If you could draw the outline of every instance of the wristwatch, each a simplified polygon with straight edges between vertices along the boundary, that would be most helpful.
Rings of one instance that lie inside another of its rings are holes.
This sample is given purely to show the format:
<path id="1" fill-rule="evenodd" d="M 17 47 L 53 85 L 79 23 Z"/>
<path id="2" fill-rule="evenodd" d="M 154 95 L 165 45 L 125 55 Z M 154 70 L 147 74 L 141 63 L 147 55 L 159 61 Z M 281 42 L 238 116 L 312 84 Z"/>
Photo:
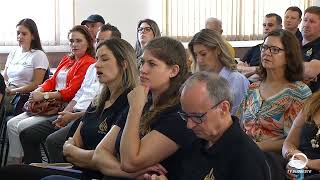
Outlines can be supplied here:
<path id="1" fill-rule="evenodd" d="M 49 99 L 49 94 L 50 93 L 46 92 L 44 94 L 44 99 L 47 100 Z"/>

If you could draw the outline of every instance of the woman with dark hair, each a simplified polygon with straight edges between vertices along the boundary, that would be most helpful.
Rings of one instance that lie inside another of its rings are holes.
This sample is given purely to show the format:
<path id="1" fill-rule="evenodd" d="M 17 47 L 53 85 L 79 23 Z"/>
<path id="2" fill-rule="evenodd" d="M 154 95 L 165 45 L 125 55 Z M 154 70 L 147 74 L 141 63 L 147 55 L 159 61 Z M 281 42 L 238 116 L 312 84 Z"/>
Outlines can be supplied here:
<path id="1" fill-rule="evenodd" d="M 16 26 L 17 32 L 17 39 L 19 46 L 18 48 L 10 52 L 7 58 L 3 75 L 6 85 L 6 93 L 8 96 L 5 104 L 9 106 L 11 100 L 16 93 L 28 93 L 34 90 L 43 82 L 45 75 L 46 71 L 49 66 L 49 62 L 45 53 L 43 52 L 37 27 L 35 22 L 31 19 L 26 18 L 19 21 Z"/>
<path id="2" fill-rule="evenodd" d="M 293 121 L 303 106 L 305 101 L 311 94 L 311 92 L 307 85 L 302 82 L 303 76 L 303 61 L 299 43 L 293 34 L 285 30 L 280 29 L 271 32 L 264 38 L 264 42 L 261 46 L 261 63 L 259 69 L 259 76 L 261 77 L 261 81 L 251 84 L 248 91 L 239 108 L 237 114 L 241 121 L 241 125 L 246 134 L 250 136 L 263 151 L 280 152 L 284 140 L 288 134 Z"/>
<path id="3" fill-rule="evenodd" d="M 95 151 L 93 157 L 93 161 L 98 169 L 110 179 L 116 175 L 116 179 L 127 178 L 131 179 L 144 174 L 149 171 L 155 171 L 159 173 L 164 173 L 162 166 L 170 173 L 166 175 L 171 179 L 176 179 L 173 174 L 177 171 L 182 148 L 191 145 L 195 137 L 193 133 L 186 128 L 186 124 L 179 116 L 177 112 L 181 109 L 179 97 L 180 97 L 179 88 L 186 79 L 188 74 L 185 48 L 179 41 L 166 37 L 161 37 L 152 40 L 144 47 L 144 51 L 139 65 L 141 84 L 135 88 L 128 94 L 129 110 L 127 120 L 116 124 L 98 146 Z"/>
<path id="4" fill-rule="evenodd" d="M 69 102 L 73 98 L 80 87 L 86 73 L 88 67 L 95 62 L 94 55 L 95 54 L 91 36 L 86 27 L 82 26 L 75 26 L 69 31 L 68 36 L 71 53 L 68 55 L 63 57 L 52 77 L 39 86 L 37 89 L 32 92 L 29 98 L 29 101 L 38 102 L 44 100 L 49 100 L 51 99 L 60 100 L 64 102 Z M 31 116 L 25 112 L 9 120 L 7 124 L 7 132 L 9 140 L 9 156 L 8 162 L 13 164 L 22 162 L 23 151 L 19 137 L 20 132 L 26 128 L 41 121 L 44 121 L 49 118 L 56 118 L 58 115 L 46 116 L 41 116 L 37 115 Z"/>
<path id="5" fill-rule="evenodd" d="M 142 55 L 142 50 L 146 43 L 155 38 L 161 36 L 161 33 L 159 28 L 157 24 L 154 20 L 148 19 L 144 19 L 139 21 L 137 29 L 137 34 L 136 43 L 135 47 L 136 55 L 138 58 Z"/>

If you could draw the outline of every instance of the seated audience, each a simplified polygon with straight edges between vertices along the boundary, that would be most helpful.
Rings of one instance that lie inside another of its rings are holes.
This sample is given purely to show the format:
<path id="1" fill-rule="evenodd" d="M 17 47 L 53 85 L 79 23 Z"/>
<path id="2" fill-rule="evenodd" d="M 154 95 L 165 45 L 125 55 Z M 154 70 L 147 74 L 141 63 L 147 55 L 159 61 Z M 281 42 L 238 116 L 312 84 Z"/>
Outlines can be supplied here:
<path id="1" fill-rule="evenodd" d="M 188 79 L 181 88 L 182 89 L 181 98 L 181 105 L 183 111 L 179 112 L 182 119 L 187 122 L 187 127 L 193 131 L 199 139 L 193 143 L 192 148 L 186 150 L 188 157 L 182 159 L 180 171 L 176 172 L 180 176 L 174 180 L 197 180 L 201 179 L 237 180 L 269 180 L 269 170 L 263 152 L 257 146 L 241 129 L 239 125 L 239 121 L 237 117 L 231 115 L 230 111 L 232 106 L 233 95 L 228 82 L 223 78 L 214 73 L 202 72 L 197 72 Z M 144 176 L 148 179 L 153 174 L 147 174 Z M 165 179 L 163 176 L 158 179 Z"/>
<path id="2" fill-rule="evenodd" d="M 206 20 L 206 27 L 204 28 L 214 30 L 219 32 L 220 34 L 221 36 L 223 32 L 222 26 L 222 24 L 221 20 L 220 20 L 216 18 L 211 17 Z M 224 41 L 230 53 L 232 58 L 235 58 L 235 50 L 229 42 L 224 39 Z"/>
<path id="3" fill-rule="evenodd" d="M 104 174 L 106 179 L 131 179 L 136 178 L 148 171 L 156 171 L 159 173 L 165 173 L 158 169 L 162 166 L 170 172 L 166 175 L 171 179 L 177 179 L 175 173 L 179 168 L 178 164 L 182 158 L 181 149 L 189 146 L 193 142 L 195 138 L 191 131 L 187 130 L 185 122 L 182 121 L 177 112 L 180 111 L 179 88 L 186 79 L 188 74 L 185 48 L 179 41 L 166 37 L 161 37 L 152 40 L 145 45 L 140 64 L 140 78 L 141 84 L 131 91 L 128 95 L 128 101 L 130 106 L 126 123 L 125 121 L 116 124 L 104 138 L 95 150 L 93 157 L 93 162 L 100 171 Z M 158 166 L 154 169 L 147 168 L 151 166 Z"/>
<path id="4" fill-rule="evenodd" d="M 7 108 L 7 114 L 18 114 L 17 112 L 13 112 L 14 110 L 10 102 L 17 93 L 29 93 L 37 88 L 43 81 L 47 70 L 49 66 L 49 62 L 46 55 L 43 51 L 37 27 L 35 22 L 31 19 L 26 18 L 19 21 L 16 26 L 17 32 L 17 39 L 19 47 L 10 52 L 7 58 L 3 74 L 6 85 L 6 100 L 5 104 Z M 21 112 L 20 108 L 18 111 Z"/>
<path id="5" fill-rule="evenodd" d="M 294 34 L 297 38 L 300 44 L 302 43 L 302 39 L 303 39 L 302 35 L 298 27 L 301 22 L 302 12 L 299 7 L 293 6 L 290 7 L 286 9 L 288 10 L 285 11 L 284 20 L 284 29 Z"/>
<path id="6" fill-rule="evenodd" d="M 308 83 L 308 84 L 313 93 L 314 92 L 318 91 L 320 87 L 320 60 L 320 7 L 316 6 L 313 6 L 309 7 L 305 10 L 304 15 L 302 26 L 302 32 L 303 38 L 302 45 L 302 52 L 304 56 L 304 58 L 305 74 L 304 72 L 305 79 Z"/>
<path id="7" fill-rule="evenodd" d="M 41 168 L 41 169 L 31 166 L 10 166 L 0 169 L 0 178 L 7 176 L 13 179 L 18 179 L 26 176 L 35 179 L 39 179 L 46 176 L 57 174 L 80 178 L 83 179 L 101 179 L 101 174 L 95 170 L 95 163 L 91 161 L 94 149 L 111 128 L 117 121 L 125 122 L 129 107 L 127 95 L 137 84 L 138 80 L 138 74 L 136 66 L 136 61 L 135 52 L 132 46 L 124 40 L 118 38 L 102 41 L 97 48 L 97 59 L 96 68 L 99 82 L 103 85 L 100 93 L 94 100 L 91 105 L 87 110 L 78 127 L 73 137 L 69 138 L 64 144 L 63 151 L 66 160 L 74 165 L 72 170 L 79 169 L 83 172 L 81 173 L 70 173 L 69 170 L 55 170 L 47 168 Z"/>
<path id="8" fill-rule="evenodd" d="M 161 33 L 159 28 L 157 24 L 154 20 L 148 19 L 143 19 L 138 22 L 137 32 L 136 36 L 136 40 L 135 49 L 137 58 L 139 58 L 142 54 L 142 50 L 146 44 L 146 43 L 155 38 L 161 36 Z"/>
<path id="9" fill-rule="evenodd" d="M 82 117 L 93 99 L 99 91 L 99 83 L 97 80 L 95 64 L 91 64 L 88 69 L 83 82 L 80 88 L 75 96 L 69 103 L 65 110 L 61 112 L 56 120 L 52 119 L 40 122 L 25 129 L 20 133 L 20 138 L 25 154 L 25 162 L 41 162 L 41 155 L 39 149 L 39 144 L 45 140 L 46 142 L 50 162 L 64 162 L 63 158 L 62 149 L 64 143 L 67 139 L 68 134 L 74 135 L 73 134 L 76 128 L 71 127 L 77 127 L 77 125 L 80 121 L 79 119 Z M 109 24 L 101 26 L 100 30 L 97 34 L 97 43 L 101 41 L 115 37 L 120 38 L 121 34 L 117 28 Z M 77 122 L 74 126 L 73 124 L 75 119 Z M 30 157 L 26 157 L 29 153 Z M 73 133 L 69 131 L 73 131 Z"/>
<path id="10" fill-rule="evenodd" d="M 39 102 L 45 100 L 55 99 L 64 102 L 69 102 L 73 98 L 80 87 L 88 67 L 95 62 L 94 55 L 94 50 L 91 36 L 86 27 L 78 25 L 80 26 L 75 26 L 69 31 L 68 36 L 70 44 L 71 53 L 68 55 L 63 57 L 52 77 L 46 81 L 30 94 L 29 102 Z M 57 115 L 47 116 L 31 115 L 25 112 L 9 120 L 7 124 L 7 132 L 9 140 L 9 156 L 8 162 L 13 164 L 22 162 L 22 158 L 24 154 L 19 137 L 19 135 L 24 129 L 33 125 L 47 120 L 48 119 L 56 119 Z M 29 156 L 26 153 L 26 158 Z"/>
<path id="11" fill-rule="evenodd" d="M 88 19 L 82 21 L 81 24 L 81 25 L 85 25 L 88 29 L 90 33 L 93 40 L 93 43 L 95 43 L 97 32 L 98 32 L 101 26 L 105 24 L 105 20 L 104 19 L 101 15 L 95 14 L 91 15 L 87 18 Z"/>
<path id="12" fill-rule="evenodd" d="M 241 122 L 241 125 L 246 134 L 250 136 L 263 151 L 276 152 L 280 152 L 283 142 L 289 131 L 293 121 L 303 106 L 305 101 L 311 94 L 311 92 L 307 85 L 301 82 L 303 78 L 303 62 L 299 44 L 297 38 L 291 33 L 285 30 L 280 29 L 271 32 L 266 36 L 261 47 L 261 63 L 259 69 L 259 74 L 261 80 L 250 85 L 249 89 L 238 110 L 237 114 Z"/>
<path id="13" fill-rule="evenodd" d="M 320 132 L 319 128 L 320 126 L 320 92 L 316 92 L 306 103 L 301 112 L 294 121 L 289 133 L 283 144 L 282 151 L 283 157 L 288 160 L 292 157 L 293 154 L 301 152 L 307 155 L 308 161 L 306 166 L 308 170 L 312 171 L 304 174 L 305 177 L 316 174 L 320 177 L 319 173 L 320 169 L 320 148 L 319 150 Z"/>
<path id="14" fill-rule="evenodd" d="M 259 80 L 259 78 L 256 73 L 257 68 L 258 68 L 261 63 L 260 56 L 261 56 L 260 51 L 260 46 L 263 44 L 258 44 L 247 51 L 243 58 L 241 58 L 237 66 L 241 73 L 245 75 L 250 81 L 254 82 Z M 270 13 L 270 14 L 265 15 L 263 22 L 263 33 L 264 39 L 268 33 L 274 30 L 283 28 L 282 27 L 282 19 L 279 15 L 274 13 Z"/>
<path id="15" fill-rule="evenodd" d="M 96 36 L 96 44 L 97 44 L 101 41 L 112 38 L 121 38 L 121 33 L 118 29 L 118 28 L 108 23 L 109 24 L 102 25 Z"/>
<path id="16" fill-rule="evenodd" d="M 232 107 L 231 113 L 234 115 L 242 99 L 246 93 L 249 85 L 249 82 L 245 76 L 238 72 L 237 73 L 236 64 L 234 60 L 231 56 L 229 51 L 227 51 L 226 45 L 220 34 L 215 31 L 208 29 L 204 29 L 194 35 L 188 46 L 196 66 L 195 67 L 195 71 L 203 71 L 214 72 L 219 74 L 219 76 L 224 77 L 229 83 L 232 91 L 235 97 L 235 100 Z"/>

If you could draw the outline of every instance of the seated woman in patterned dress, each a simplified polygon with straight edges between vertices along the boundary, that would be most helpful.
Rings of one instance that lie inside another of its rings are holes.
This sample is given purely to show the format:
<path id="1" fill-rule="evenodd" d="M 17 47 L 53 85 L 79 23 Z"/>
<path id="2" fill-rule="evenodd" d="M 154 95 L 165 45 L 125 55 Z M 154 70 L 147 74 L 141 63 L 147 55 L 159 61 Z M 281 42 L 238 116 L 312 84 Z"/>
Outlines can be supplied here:
<path id="1" fill-rule="evenodd" d="M 257 143 L 261 150 L 271 152 L 280 152 L 283 143 L 291 127 L 293 121 L 303 106 L 306 99 L 311 95 L 311 91 L 306 84 L 302 83 L 303 75 L 303 63 L 302 56 L 298 42 L 294 35 L 285 30 L 276 30 L 271 32 L 265 37 L 264 42 L 261 47 L 261 62 L 259 70 L 261 81 L 251 84 L 247 94 L 240 105 L 237 114 L 240 119 L 243 130 Z"/>

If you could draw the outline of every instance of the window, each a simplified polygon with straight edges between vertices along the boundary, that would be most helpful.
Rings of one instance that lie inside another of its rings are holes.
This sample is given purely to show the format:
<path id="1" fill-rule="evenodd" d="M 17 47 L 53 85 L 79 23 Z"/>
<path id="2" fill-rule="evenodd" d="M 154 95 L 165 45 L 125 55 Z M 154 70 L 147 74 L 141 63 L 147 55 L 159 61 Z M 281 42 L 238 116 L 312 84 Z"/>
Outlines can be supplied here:
<path id="1" fill-rule="evenodd" d="M 194 34 L 205 27 L 205 22 L 208 17 L 215 17 L 222 20 L 223 36 L 228 40 L 236 41 L 249 40 L 261 40 L 263 31 L 262 26 L 264 16 L 269 13 L 276 13 L 282 17 L 289 6 L 298 6 L 302 11 L 312 4 L 312 0 L 270 0 L 266 1 L 262 0 L 165 0 L 165 11 L 164 13 L 166 18 L 164 23 L 165 25 L 165 34 L 169 36 L 175 37 L 183 41 L 189 41 Z"/>
<path id="2" fill-rule="evenodd" d="M 74 5 L 74 0 L 27 0 L 23 1 L 19 0 L 6 0 L 0 7 L 0 20 L 2 24 L 2 28 L 0 28 L 0 46 L 10 46 L 17 45 L 16 36 L 16 24 L 22 19 L 26 18 L 30 18 L 34 20 L 37 25 L 41 40 L 43 45 L 50 46 L 62 45 L 68 43 L 67 34 L 72 27 L 74 23 L 74 11 L 73 13 Z"/>

